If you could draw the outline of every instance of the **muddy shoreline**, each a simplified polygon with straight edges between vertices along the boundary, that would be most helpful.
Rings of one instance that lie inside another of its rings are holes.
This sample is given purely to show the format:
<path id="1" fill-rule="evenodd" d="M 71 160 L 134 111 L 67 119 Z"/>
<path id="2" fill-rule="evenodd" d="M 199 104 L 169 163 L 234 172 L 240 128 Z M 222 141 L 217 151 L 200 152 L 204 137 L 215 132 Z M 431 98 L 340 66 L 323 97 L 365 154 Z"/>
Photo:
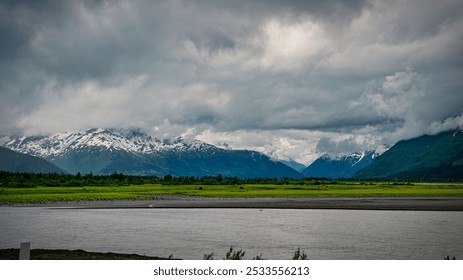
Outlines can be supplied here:
<path id="1" fill-rule="evenodd" d="M 94 252 L 90 252 L 82 250 L 53 249 L 32 249 L 30 252 L 30 259 L 33 260 L 169 260 L 169 258 L 164 258 L 149 256 L 134 254 L 106 253 Z M 0 260 L 19 260 L 19 249 L 0 249 Z"/>
<path id="2" fill-rule="evenodd" d="M 79 209 L 108 209 L 131 208 L 236 208 L 281 209 L 341 209 L 364 210 L 400 210 L 423 211 L 463 211 L 463 197 L 328 197 L 314 197 L 270 198 L 265 197 L 253 198 L 231 198 L 162 195 L 155 196 L 148 200 L 122 200 L 100 201 L 81 201 L 55 202 L 40 204 L 10 204 L 1 206 L 28 207 L 74 208 Z"/>

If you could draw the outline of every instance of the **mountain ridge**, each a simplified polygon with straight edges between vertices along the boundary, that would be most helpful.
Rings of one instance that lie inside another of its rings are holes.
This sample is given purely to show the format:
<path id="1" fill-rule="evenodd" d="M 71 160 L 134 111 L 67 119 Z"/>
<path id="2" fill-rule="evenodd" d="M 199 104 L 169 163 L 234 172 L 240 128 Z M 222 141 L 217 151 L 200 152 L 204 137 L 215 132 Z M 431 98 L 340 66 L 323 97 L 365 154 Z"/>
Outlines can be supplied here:
<path id="1" fill-rule="evenodd" d="M 333 156 L 326 153 L 321 156 L 301 172 L 305 177 L 322 178 L 330 178 L 334 179 L 341 178 L 349 178 L 353 177 L 355 173 L 364 168 L 372 163 L 379 153 L 375 151 L 366 151 L 362 152 L 354 152 L 350 154 L 342 154 Z"/>
<path id="2" fill-rule="evenodd" d="M 187 142 L 183 141 L 183 138 L 179 137 L 175 139 L 165 139 L 161 140 L 144 133 L 137 131 L 133 133 L 129 130 L 95 129 L 96 128 L 81 131 L 60 133 L 49 136 L 24 136 L 11 139 L 3 145 L 19 152 L 25 152 L 41 157 L 58 156 L 72 149 L 88 147 L 98 147 L 108 149 L 120 150 L 142 154 L 148 154 L 165 150 L 171 150 L 185 148 Z M 190 148 L 197 149 L 212 147 L 212 145 L 196 140 L 195 140 L 188 144 Z"/>
<path id="3" fill-rule="evenodd" d="M 293 160 L 294 159 L 289 159 L 287 160 L 277 160 L 280 162 L 286 165 L 299 172 L 303 172 L 301 171 L 308 167 L 303 164 Z"/>
<path id="4" fill-rule="evenodd" d="M 289 167 L 255 151 L 222 149 L 198 140 L 186 140 L 181 137 L 173 139 L 159 139 L 139 131 L 108 129 L 99 128 L 73 132 L 68 132 L 56 134 L 49 136 L 33 136 L 12 138 L 3 145 L 16 151 L 44 158 L 71 173 L 82 173 L 107 174 L 119 172 L 131 175 L 148 175 L 163 176 L 168 174 L 176 176 L 214 176 L 220 174 L 224 176 L 284 178 L 284 177 L 299 178 L 303 176 Z"/>
<path id="5" fill-rule="evenodd" d="M 445 131 L 434 135 L 426 135 L 406 140 L 402 140 L 398 142 L 387 151 L 375 160 L 371 165 L 355 174 L 355 178 L 378 178 L 401 179 L 463 179 L 463 131 L 460 129 L 456 130 Z"/>
<path id="6" fill-rule="evenodd" d="M 0 136 L 0 145 L 19 153 L 42 158 L 69 173 L 85 173 L 102 174 L 123 173 L 129 175 L 163 176 L 169 174 L 175 176 L 192 176 L 197 177 L 222 175 L 228 177 L 259 178 L 298 178 L 309 177 L 374 179 L 379 178 L 398 179 L 419 178 L 463 178 L 463 133 L 461 129 L 443 132 L 433 135 L 425 135 L 411 139 L 399 141 L 391 147 L 381 147 L 373 151 L 356 152 L 350 154 L 332 155 L 324 154 L 299 173 L 296 169 L 302 166 L 293 161 L 279 161 L 256 151 L 246 150 L 233 150 L 228 147 L 222 148 L 197 140 L 187 140 L 181 137 L 169 139 L 159 139 L 137 130 L 95 128 L 80 131 L 60 133 L 49 136 L 24 136 L 18 137 Z"/>
<path id="7" fill-rule="evenodd" d="M 66 172 L 53 164 L 41 158 L 28 155 L 13 151 L 9 149 L 4 147 L 0 147 L 0 170 L 10 172 L 17 172 L 26 173 L 30 172 L 35 173 L 64 173 Z"/>

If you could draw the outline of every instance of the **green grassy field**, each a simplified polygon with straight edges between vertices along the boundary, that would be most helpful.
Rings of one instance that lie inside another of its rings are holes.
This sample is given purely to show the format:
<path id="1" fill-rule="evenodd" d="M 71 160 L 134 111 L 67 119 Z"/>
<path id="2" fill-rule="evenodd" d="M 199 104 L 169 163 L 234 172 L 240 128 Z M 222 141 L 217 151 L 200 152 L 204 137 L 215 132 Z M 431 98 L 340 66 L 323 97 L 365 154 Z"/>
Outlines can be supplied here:
<path id="1" fill-rule="evenodd" d="M 97 186 L 75 187 L 51 187 L 11 188 L 4 187 L 0 189 L 0 203 L 4 204 L 13 203 L 39 203 L 56 201 L 103 200 L 140 200 L 151 199 L 157 195 L 173 195 L 219 197 L 351 197 L 386 196 L 463 196 L 463 183 L 450 184 L 381 182 L 339 182 L 335 184 L 274 185 L 270 184 L 222 185 L 169 185 L 153 184 L 122 186 Z"/>

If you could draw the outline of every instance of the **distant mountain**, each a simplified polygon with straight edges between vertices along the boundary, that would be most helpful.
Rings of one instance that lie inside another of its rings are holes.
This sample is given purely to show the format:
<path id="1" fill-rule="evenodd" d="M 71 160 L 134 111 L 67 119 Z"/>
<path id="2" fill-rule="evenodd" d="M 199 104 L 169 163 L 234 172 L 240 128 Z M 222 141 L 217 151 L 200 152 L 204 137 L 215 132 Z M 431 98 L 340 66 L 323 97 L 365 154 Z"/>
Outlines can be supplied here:
<path id="1" fill-rule="evenodd" d="M 4 171 L 13 172 L 43 173 L 65 173 L 63 170 L 50 163 L 43 159 L 36 157 L 16 152 L 4 147 L 0 147 L 0 170 Z"/>
<path id="2" fill-rule="evenodd" d="M 320 157 L 311 164 L 301 172 L 304 176 L 308 177 L 327 178 L 349 178 L 354 176 L 354 174 L 360 170 L 365 168 L 371 164 L 378 155 L 378 153 L 374 151 L 367 151 L 360 153 L 353 153 L 348 155 L 344 155 L 332 156 L 325 154 Z"/>
<path id="3" fill-rule="evenodd" d="M 400 141 L 379 157 L 369 166 L 355 175 L 358 178 L 383 178 L 406 179 L 463 179 L 463 133 L 461 130 L 443 132 L 436 135 L 426 135 L 412 139 Z"/>
<path id="4" fill-rule="evenodd" d="M 306 167 L 305 165 L 295 161 L 291 159 L 289 160 L 280 160 L 280 162 L 286 165 L 299 172 L 302 172 Z"/>
<path id="5" fill-rule="evenodd" d="M 298 178 L 302 175 L 281 163 L 273 161 L 269 157 L 254 151 L 222 149 L 197 140 L 190 141 L 180 138 L 169 140 L 161 140 L 150 136 L 140 131 L 108 129 L 91 129 L 85 131 L 62 133 L 47 137 L 24 137 L 12 138 L 3 145 L 16 151 L 44 158 L 71 173 L 111 174 L 115 172 L 134 175 L 148 175 L 163 176 L 168 174 L 176 176 L 193 176 L 197 177 L 222 175 L 228 177 L 255 178 L 259 177 L 278 178 Z"/>

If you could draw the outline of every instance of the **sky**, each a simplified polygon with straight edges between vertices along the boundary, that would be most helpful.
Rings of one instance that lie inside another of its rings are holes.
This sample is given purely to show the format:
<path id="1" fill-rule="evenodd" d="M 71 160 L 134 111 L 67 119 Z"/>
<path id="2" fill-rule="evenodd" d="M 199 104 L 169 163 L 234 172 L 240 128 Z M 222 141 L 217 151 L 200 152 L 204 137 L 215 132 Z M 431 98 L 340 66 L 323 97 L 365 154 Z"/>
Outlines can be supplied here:
<path id="1" fill-rule="evenodd" d="M 316 1 L 279 0 L 99 1 L 2 1 L 0 7 L 0 135 L 44 135 L 98 127 L 113 128 L 137 128 L 159 138 L 185 137 L 225 147 L 257 150 L 278 159 L 292 159 L 307 165 L 323 153 L 336 154 L 373 149 L 383 144 L 392 145 L 400 140 L 463 127 L 463 2 L 459 0 L 400 0 L 384 1 L 338 0 Z"/>

